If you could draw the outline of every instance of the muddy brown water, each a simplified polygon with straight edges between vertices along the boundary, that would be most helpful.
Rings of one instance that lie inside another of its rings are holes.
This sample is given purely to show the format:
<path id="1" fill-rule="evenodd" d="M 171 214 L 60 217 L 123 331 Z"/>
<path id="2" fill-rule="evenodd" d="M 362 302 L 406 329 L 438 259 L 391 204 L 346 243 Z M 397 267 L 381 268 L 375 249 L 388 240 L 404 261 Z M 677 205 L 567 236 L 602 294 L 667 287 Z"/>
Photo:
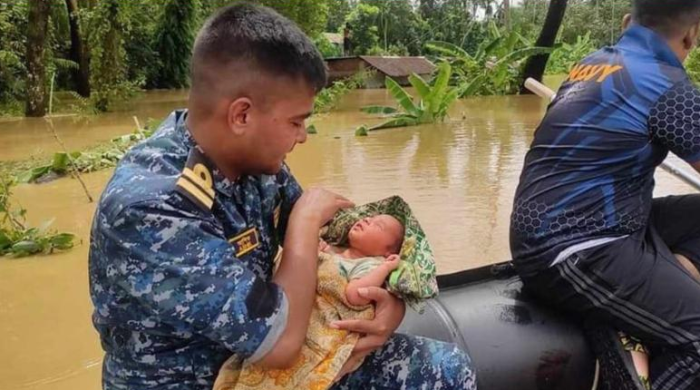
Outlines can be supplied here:
<path id="1" fill-rule="evenodd" d="M 525 153 L 533 132 L 545 109 L 544 103 L 536 97 L 489 97 L 464 100 L 454 106 L 446 123 L 377 132 L 365 138 L 357 138 L 352 134 L 356 126 L 377 121 L 357 111 L 363 105 L 391 103 L 384 90 L 365 90 L 352 92 L 335 112 L 314 118 L 319 134 L 313 135 L 289 157 L 289 164 L 303 186 L 320 185 L 337 191 L 360 203 L 398 194 L 409 202 L 423 225 L 433 246 L 441 274 L 480 266 L 508 259 L 508 221 L 512 199 Z M 88 238 L 94 204 L 88 204 L 78 183 L 71 179 L 62 179 L 42 185 L 22 185 L 15 188 L 15 199 L 29 210 L 28 219 L 32 223 L 55 217 L 55 228 L 76 233 L 83 242 L 72 250 L 61 254 L 20 259 L 0 259 L 0 389 L 35 389 L 78 390 L 99 389 L 102 352 L 90 321 L 91 307 L 88 292 L 87 262 Z M 83 148 L 133 130 L 133 114 L 143 122 L 149 117 L 161 119 L 172 109 L 184 105 L 185 92 L 157 92 L 148 94 L 130 111 L 90 118 L 66 117 L 54 119 L 57 130 L 69 148 Z M 41 120 L 0 120 L 0 161 L 19 159 L 31 154 L 52 153 L 59 148 Z M 688 193 L 693 190 L 661 171 L 657 176 L 657 195 Z M 85 175 L 86 184 L 93 195 L 99 195 L 111 174 L 109 170 Z"/>

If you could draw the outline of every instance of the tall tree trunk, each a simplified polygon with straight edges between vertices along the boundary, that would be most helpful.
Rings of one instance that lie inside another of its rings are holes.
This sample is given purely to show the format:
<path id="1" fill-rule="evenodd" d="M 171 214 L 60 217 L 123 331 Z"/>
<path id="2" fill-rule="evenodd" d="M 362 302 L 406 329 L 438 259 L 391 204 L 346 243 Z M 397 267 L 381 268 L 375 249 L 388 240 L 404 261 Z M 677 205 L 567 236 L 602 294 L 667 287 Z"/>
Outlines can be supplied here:
<path id="1" fill-rule="evenodd" d="M 25 115 L 32 117 L 40 117 L 45 115 L 47 106 L 46 85 L 46 70 L 44 56 L 47 40 L 48 25 L 50 10 L 50 0 L 30 0 L 27 31 L 27 96 L 25 110 Z"/>
<path id="2" fill-rule="evenodd" d="M 78 0 L 66 0 L 66 4 L 68 12 L 69 18 L 71 42 L 70 53 L 71 60 L 77 63 L 79 67 L 72 72 L 76 83 L 76 89 L 79 94 L 84 97 L 89 97 L 90 93 L 89 74 L 89 63 L 86 49 L 81 32 L 78 13 Z"/>
<path id="3" fill-rule="evenodd" d="M 549 6 L 543 27 L 535 45 L 541 47 L 553 47 L 560 27 L 562 23 L 567 5 L 567 0 L 551 0 Z M 525 66 L 523 73 L 523 81 L 531 77 L 541 82 L 549 57 L 549 53 L 535 56 L 529 58 Z M 532 93 L 523 86 L 521 88 L 520 93 L 525 94 Z"/>

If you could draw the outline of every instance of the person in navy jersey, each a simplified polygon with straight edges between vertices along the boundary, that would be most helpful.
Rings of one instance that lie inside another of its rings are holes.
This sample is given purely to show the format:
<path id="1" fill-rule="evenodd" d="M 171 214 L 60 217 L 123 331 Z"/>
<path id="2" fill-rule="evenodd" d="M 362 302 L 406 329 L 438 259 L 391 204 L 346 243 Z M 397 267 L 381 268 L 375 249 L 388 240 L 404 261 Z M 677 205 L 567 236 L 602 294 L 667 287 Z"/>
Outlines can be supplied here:
<path id="1" fill-rule="evenodd" d="M 650 375 L 653 389 L 700 389 L 700 286 L 697 268 L 700 263 L 700 194 L 653 199 L 655 169 L 671 151 L 700 172 L 700 94 L 688 77 L 682 63 L 694 46 L 700 29 L 700 0 L 634 0 L 632 15 L 625 18 L 625 31 L 617 43 L 590 55 L 573 68 L 548 109 L 526 157 L 511 216 L 510 245 L 515 265 L 527 288 L 549 303 L 572 311 L 595 323 L 606 323 L 639 338 L 652 349 Z"/>

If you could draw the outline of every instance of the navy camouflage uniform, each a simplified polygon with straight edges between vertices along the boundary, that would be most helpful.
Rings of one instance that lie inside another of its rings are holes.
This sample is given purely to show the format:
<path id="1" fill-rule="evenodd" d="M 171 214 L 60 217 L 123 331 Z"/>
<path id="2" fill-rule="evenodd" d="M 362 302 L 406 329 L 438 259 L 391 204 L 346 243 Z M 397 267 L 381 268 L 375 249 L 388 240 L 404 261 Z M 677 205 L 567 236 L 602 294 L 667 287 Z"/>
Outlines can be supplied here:
<path id="1" fill-rule="evenodd" d="M 185 125 L 186 111 L 176 111 L 168 117 L 154 136 L 131 149 L 120 163 L 102 195 L 93 223 L 89 259 L 90 291 L 94 306 L 93 320 L 106 353 L 103 364 L 103 388 L 107 390 L 138 389 L 210 389 L 223 362 L 233 354 L 254 363 L 271 350 L 287 324 L 288 302 L 283 289 L 271 282 L 274 260 L 283 241 L 289 215 L 302 190 L 285 165 L 278 175 L 245 176 L 234 182 L 229 181 L 216 169 L 196 145 Z M 367 388 L 407 388 L 475 389 L 470 359 L 453 345 L 404 335 L 394 335 L 383 348 L 369 356 L 360 368 L 337 383 L 336 388 L 356 388 L 361 383 Z"/>

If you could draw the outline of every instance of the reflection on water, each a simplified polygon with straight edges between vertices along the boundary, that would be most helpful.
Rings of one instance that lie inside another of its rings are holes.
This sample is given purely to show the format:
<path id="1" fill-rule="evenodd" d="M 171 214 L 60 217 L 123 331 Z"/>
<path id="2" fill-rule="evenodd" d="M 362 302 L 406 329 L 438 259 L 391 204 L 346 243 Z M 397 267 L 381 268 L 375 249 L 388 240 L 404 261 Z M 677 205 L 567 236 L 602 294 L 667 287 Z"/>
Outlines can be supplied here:
<path id="1" fill-rule="evenodd" d="M 312 136 L 290 156 L 289 162 L 295 174 L 304 186 L 319 185 L 333 189 L 360 203 L 398 194 L 409 202 L 423 225 L 434 248 L 440 272 L 445 273 L 509 259 L 508 222 L 512 199 L 527 146 L 545 107 L 543 102 L 534 97 L 491 97 L 460 101 L 451 111 L 451 119 L 445 124 L 379 131 L 365 138 L 356 138 L 353 134 L 356 125 L 377 122 L 356 109 L 363 105 L 389 103 L 384 90 L 354 91 L 337 111 L 314 119 L 319 134 Z M 55 228 L 75 232 L 84 242 L 76 248 L 60 255 L 16 260 L 0 260 L 0 330 L 3 340 L 0 352 L 0 389 L 41 389 L 76 390 L 99 389 L 101 353 L 97 336 L 90 322 L 91 306 L 88 294 L 87 265 L 87 241 L 94 205 L 87 203 L 80 185 L 72 179 L 63 179 L 43 185 L 25 185 L 15 188 L 16 199 L 29 210 L 28 220 L 33 223 L 56 217 Z M 0 122 L 0 159 L 17 158 L 37 150 L 56 151 L 53 139 L 37 121 Z M 131 131 L 134 112 L 99 117 L 86 124 L 73 125 L 72 119 L 55 120 L 58 130 L 66 143 L 75 148 Z M 172 109 L 184 103 L 184 93 L 160 93 L 149 94 L 138 109 L 139 117 L 161 118 Z M 659 173 L 657 195 L 690 192 L 690 188 L 664 173 Z M 84 176 L 90 191 L 96 196 L 104 187 L 112 171 L 104 171 Z"/>

